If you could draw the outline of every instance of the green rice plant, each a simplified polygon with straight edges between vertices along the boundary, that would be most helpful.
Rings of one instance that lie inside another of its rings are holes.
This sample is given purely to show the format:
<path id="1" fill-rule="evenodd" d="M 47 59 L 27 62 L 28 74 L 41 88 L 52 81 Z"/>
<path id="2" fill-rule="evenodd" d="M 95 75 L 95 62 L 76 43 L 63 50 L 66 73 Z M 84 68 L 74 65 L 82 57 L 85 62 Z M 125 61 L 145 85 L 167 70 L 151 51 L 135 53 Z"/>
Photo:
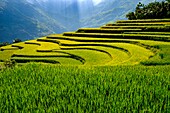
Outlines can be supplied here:
<path id="1" fill-rule="evenodd" d="M 16 67 L 13 69 L 8 69 L 0 71 L 0 112 L 68 112 L 97 112 L 106 113 L 111 112 L 115 113 L 122 112 L 162 112 L 168 113 L 170 110 L 169 102 L 170 88 L 169 84 L 170 79 L 170 75 L 169 70 L 170 66 L 148 66 L 150 67 L 142 66 L 108 66 L 94 67 L 86 66 L 88 67 L 70 66 L 61 66 L 47 65 L 31 63 L 21 67 Z"/>
<path id="2" fill-rule="evenodd" d="M 155 23 L 166 22 L 170 22 L 170 19 L 140 19 L 136 20 L 119 20 L 115 22 L 117 23 Z"/>

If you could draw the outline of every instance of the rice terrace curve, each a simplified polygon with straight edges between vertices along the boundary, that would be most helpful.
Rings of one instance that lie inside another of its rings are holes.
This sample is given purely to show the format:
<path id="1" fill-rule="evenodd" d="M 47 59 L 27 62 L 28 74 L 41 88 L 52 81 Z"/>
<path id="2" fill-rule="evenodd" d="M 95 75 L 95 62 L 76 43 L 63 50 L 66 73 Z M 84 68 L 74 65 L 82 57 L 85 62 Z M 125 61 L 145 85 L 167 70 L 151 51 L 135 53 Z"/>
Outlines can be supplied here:
<path id="1" fill-rule="evenodd" d="M 64 65 L 97 65 L 102 66 L 125 65 L 133 65 L 137 64 L 150 65 L 159 65 L 170 64 L 169 57 L 170 53 L 167 49 L 170 45 L 170 34 L 169 30 L 170 26 L 170 19 L 145 19 L 141 20 L 120 20 L 115 23 L 110 23 L 100 27 L 101 28 L 81 28 L 74 32 L 66 32 L 62 34 L 54 34 L 36 39 L 18 43 L 6 46 L 0 48 L 0 61 L 2 62 L 8 59 L 14 60 L 18 63 L 37 62 L 51 63 L 55 64 Z"/>

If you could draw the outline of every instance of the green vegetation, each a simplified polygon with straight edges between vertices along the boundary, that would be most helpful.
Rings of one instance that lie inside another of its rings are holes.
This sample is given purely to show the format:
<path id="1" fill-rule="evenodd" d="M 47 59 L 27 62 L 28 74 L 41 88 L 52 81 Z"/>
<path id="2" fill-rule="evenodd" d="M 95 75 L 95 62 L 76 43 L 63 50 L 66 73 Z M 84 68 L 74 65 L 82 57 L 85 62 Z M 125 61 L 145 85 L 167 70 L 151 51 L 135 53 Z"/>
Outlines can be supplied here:
<path id="1" fill-rule="evenodd" d="M 154 56 L 149 59 L 149 60 L 141 62 L 141 64 L 148 65 L 157 65 L 162 64 L 169 65 L 170 63 L 169 58 L 170 60 L 170 52 L 169 51 L 170 45 L 163 45 L 159 46 L 160 51 Z"/>
<path id="2" fill-rule="evenodd" d="M 13 44 L 4 43 L 0 44 L 0 112 L 50 112 L 64 112 L 68 113 L 81 112 L 113 113 L 132 112 L 142 113 L 147 112 L 156 113 L 154 112 L 169 113 L 170 111 L 170 28 L 170 19 L 142 19 L 138 20 L 120 20 L 115 23 L 110 23 L 100 27 L 101 28 L 81 28 L 74 32 L 66 32 L 62 34 L 53 34 L 33 40 L 29 40 L 22 43 L 20 39 L 15 39 Z M 130 19 L 145 18 L 143 12 L 148 11 L 147 6 L 151 11 L 150 6 L 157 5 L 164 8 L 159 11 L 165 10 L 169 4 L 169 0 L 167 2 L 157 3 L 159 2 L 152 3 L 146 6 L 140 3 L 136 9 L 136 13 L 131 13 L 134 17 Z M 157 12 L 156 16 L 160 16 Z"/>
<path id="3" fill-rule="evenodd" d="M 126 15 L 127 18 L 131 20 L 140 19 L 148 19 L 163 18 L 169 18 L 170 16 L 170 4 L 169 0 L 167 0 L 167 2 L 164 1 L 160 2 L 156 2 L 156 1 L 152 3 L 150 3 L 147 5 L 145 5 L 140 2 L 138 3 L 140 4 L 137 4 L 135 12 L 131 12 Z"/>
<path id="4" fill-rule="evenodd" d="M 103 112 L 111 112 L 115 113 L 120 112 L 161 112 L 166 113 L 170 111 L 170 97 L 169 99 L 170 91 L 170 71 L 169 73 L 170 66 L 153 66 L 149 67 L 141 66 L 129 66 L 99 67 L 63 66 L 57 66 L 37 64 L 32 63 L 21 67 L 16 67 L 13 69 L 7 69 L 0 72 L 0 112 Z"/>

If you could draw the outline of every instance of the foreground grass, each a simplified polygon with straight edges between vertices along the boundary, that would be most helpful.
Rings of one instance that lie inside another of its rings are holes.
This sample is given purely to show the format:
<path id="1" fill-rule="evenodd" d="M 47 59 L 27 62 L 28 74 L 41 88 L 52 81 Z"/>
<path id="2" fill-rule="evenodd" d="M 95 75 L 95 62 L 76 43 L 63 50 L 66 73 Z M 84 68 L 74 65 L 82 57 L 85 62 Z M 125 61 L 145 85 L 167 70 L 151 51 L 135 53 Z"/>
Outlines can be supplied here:
<path id="1" fill-rule="evenodd" d="M 20 67 L 16 67 L 13 69 L 8 69 L 0 71 L 0 112 L 16 112 L 20 111 L 25 112 L 103 112 L 117 112 L 166 112 L 164 113 L 170 112 L 170 66 L 156 66 L 152 67 L 136 66 L 126 66 L 104 67 L 78 67 L 58 66 L 35 64 L 30 64 Z"/>

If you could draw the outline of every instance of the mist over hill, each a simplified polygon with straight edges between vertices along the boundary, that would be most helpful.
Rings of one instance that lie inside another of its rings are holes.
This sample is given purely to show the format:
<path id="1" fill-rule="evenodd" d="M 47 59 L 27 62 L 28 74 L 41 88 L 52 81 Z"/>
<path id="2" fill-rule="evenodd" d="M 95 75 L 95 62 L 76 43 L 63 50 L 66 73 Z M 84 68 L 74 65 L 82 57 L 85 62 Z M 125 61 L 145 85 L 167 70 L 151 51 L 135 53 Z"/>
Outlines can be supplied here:
<path id="1" fill-rule="evenodd" d="M 100 26 L 109 22 L 110 21 L 114 21 L 118 19 L 125 19 L 125 15 L 129 12 L 135 10 L 135 6 L 139 1 L 145 4 L 155 1 L 156 0 L 132 0 L 134 1 L 128 0 L 102 0 L 98 3 L 93 0 L 1 0 L 0 3 L 0 42 L 4 42 L 6 41 L 11 42 L 13 38 L 18 38 L 22 40 L 26 40 L 31 39 L 38 37 L 43 36 L 54 33 L 61 33 L 65 31 L 72 31 L 77 29 L 81 27 L 95 27 Z"/>

